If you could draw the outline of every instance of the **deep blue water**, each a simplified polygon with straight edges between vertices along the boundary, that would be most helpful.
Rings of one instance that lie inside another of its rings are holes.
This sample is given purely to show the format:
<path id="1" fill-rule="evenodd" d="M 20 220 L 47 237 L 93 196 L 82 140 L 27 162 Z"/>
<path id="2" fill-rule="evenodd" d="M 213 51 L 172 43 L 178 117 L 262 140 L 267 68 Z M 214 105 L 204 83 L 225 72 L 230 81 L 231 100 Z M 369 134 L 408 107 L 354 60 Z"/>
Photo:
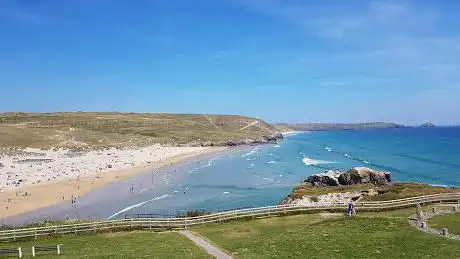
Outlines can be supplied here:
<path id="1" fill-rule="evenodd" d="M 460 128 L 407 128 L 375 130 L 307 132 L 288 137 L 278 145 L 273 144 L 235 149 L 226 153 L 187 162 L 178 166 L 163 169 L 163 172 L 141 175 L 123 182 L 118 182 L 91 193 L 79 201 L 78 208 L 71 208 L 67 205 L 62 205 L 53 210 L 44 210 L 30 219 L 45 216 L 68 217 L 117 218 L 124 217 L 125 214 L 148 213 L 167 215 L 194 209 L 203 209 L 209 211 L 223 210 L 246 207 L 273 205 L 278 203 L 302 180 L 314 173 L 330 169 L 345 170 L 358 166 L 365 166 L 380 170 L 391 171 L 394 181 L 408 181 L 450 186 L 460 186 Z M 135 186 L 135 193 L 129 193 L 130 186 Z"/>

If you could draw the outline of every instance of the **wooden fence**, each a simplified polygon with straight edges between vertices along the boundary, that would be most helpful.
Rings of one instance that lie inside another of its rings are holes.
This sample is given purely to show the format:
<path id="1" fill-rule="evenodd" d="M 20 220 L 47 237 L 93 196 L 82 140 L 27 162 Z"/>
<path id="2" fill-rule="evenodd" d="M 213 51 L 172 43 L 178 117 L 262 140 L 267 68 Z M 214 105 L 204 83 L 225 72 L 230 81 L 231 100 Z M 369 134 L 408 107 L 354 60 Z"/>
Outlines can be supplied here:
<path id="1" fill-rule="evenodd" d="M 342 203 L 328 203 L 311 206 L 291 205 L 282 205 L 242 209 L 220 212 L 201 216 L 177 218 L 138 218 L 98 221 L 100 222 L 80 223 L 40 227 L 5 230 L 0 231 L 0 241 L 14 241 L 26 238 L 37 238 L 45 236 L 85 233 L 93 233 L 107 231 L 115 231 L 141 229 L 183 229 L 191 226 L 212 223 L 226 222 L 233 220 L 294 214 L 323 211 L 346 211 L 346 204 Z M 369 211 L 393 209 L 412 206 L 420 203 L 453 202 L 460 203 L 460 193 L 445 193 L 385 201 L 371 201 L 359 202 L 355 204 L 356 211 Z"/>

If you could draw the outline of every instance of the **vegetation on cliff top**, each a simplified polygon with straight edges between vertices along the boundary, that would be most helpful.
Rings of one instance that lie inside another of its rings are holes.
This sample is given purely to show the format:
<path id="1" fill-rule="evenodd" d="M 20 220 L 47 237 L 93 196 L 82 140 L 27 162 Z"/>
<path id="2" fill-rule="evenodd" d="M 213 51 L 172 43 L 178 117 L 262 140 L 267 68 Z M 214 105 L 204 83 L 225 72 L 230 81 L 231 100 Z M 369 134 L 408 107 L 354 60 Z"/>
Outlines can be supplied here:
<path id="1" fill-rule="evenodd" d="M 362 184 L 339 186 L 329 186 L 323 187 L 313 186 L 308 183 L 304 183 L 297 186 L 288 197 L 291 199 L 299 199 L 305 196 L 321 195 L 331 193 L 358 192 L 365 192 L 371 189 L 376 190 L 378 194 L 374 196 L 364 196 L 364 200 L 373 201 L 378 201 L 398 199 L 441 193 L 453 193 L 460 192 L 460 188 L 451 188 L 414 183 L 400 183 L 390 184 L 386 186 L 376 186 L 372 184 Z"/>
<path id="2" fill-rule="evenodd" d="M 263 142 L 281 137 L 280 133 L 273 127 L 262 120 L 236 115 L 209 115 L 187 114 L 143 113 L 91 112 L 74 112 L 70 113 L 0 113 L 0 148 L 22 148 L 26 147 L 47 148 L 55 148 L 86 149 L 114 147 L 120 148 L 125 147 L 145 146 L 155 143 L 173 145 L 210 146 L 214 145 L 219 146 Z"/>

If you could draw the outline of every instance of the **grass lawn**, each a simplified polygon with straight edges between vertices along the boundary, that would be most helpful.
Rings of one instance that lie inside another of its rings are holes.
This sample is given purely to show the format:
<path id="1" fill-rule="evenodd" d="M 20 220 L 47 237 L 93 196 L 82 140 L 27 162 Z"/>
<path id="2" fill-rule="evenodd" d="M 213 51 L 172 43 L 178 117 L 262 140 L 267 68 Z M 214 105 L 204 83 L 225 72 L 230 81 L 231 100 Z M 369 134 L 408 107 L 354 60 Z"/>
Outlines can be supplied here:
<path id="1" fill-rule="evenodd" d="M 60 256 L 48 254 L 44 254 L 37 257 L 48 258 L 58 258 L 62 259 L 69 258 L 179 258 L 183 259 L 188 258 L 211 258 L 205 251 L 195 245 L 185 237 L 177 233 L 171 232 L 144 232 L 137 231 L 133 232 L 128 232 L 110 233 L 93 235 L 65 236 L 57 238 L 45 238 L 27 242 L 7 243 L 0 243 L 0 248 L 13 248 L 22 247 L 25 258 L 33 258 L 31 255 L 31 247 L 34 245 L 51 245 L 64 244 L 63 249 L 63 255 Z"/>
<path id="2" fill-rule="evenodd" d="M 202 226 L 194 228 L 194 231 L 207 238 L 217 245 L 230 252 L 237 258 L 421 258 L 425 257 L 446 258 L 455 258 L 460 256 L 460 242 L 433 236 L 418 231 L 409 225 L 406 218 L 395 214 L 390 217 L 373 217 L 369 215 L 353 218 L 345 217 L 341 215 L 327 214 L 312 214 L 231 223 Z"/>
<path id="3" fill-rule="evenodd" d="M 456 214 L 450 215 L 445 215 L 433 216 L 435 217 L 429 219 L 428 221 L 428 225 L 434 228 L 442 229 L 443 228 L 447 228 L 450 233 L 456 234 L 460 235 L 460 213 Z"/>

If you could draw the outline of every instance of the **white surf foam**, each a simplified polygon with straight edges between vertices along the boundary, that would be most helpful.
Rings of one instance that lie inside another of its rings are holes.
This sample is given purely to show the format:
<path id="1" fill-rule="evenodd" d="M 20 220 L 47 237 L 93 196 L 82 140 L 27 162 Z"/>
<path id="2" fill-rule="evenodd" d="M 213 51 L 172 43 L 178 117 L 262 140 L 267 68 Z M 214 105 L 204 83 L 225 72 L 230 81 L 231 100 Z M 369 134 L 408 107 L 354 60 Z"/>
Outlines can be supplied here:
<path id="1" fill-rule="evenodd" d="M 302 160 L 305 165 L 309 166 L 314 165 L 327 164 L 336 163 L 334 162 L 322 160 L 317 160 L 309 158 L 310 157 L 305 156 Z"/>
<path id="2" fill-rule="evenodd" d="M 348 158 L 352 157 L 348 154 L 346 153 L 345 153 L 344 156 Z"/>
<path id="3" fill-rule="evenodd" d="M 246 157 L 256 153 L 256 152 L 260 150 L 260 147 L 258 146 L 254 148 L 250 151 L 249 152 L 242 155 L 240 156 L 242 157 Z"/>
<path id="4" fill-rule="evenodd" d="M 227 191 L 222 193 L 225 195 L 229 194 L 231 193 Z"/>
<path id="5" fill-rule="evenodd" d="M 275 180 L 274 179 L 265 177 L 263 179 L 271 182 Z"/>
<path id="6" fill-rule="evenodd" d="M 129 206 L 119 211 L 107 218 L 107 220 L 109 220 L 117 216 L 122 213 L 126 212 L 135 208 L 142 206 L 147 203 L 158 200 L 164 199 L 171 196 L 169 194 L 165 194 L 165 195 L 160 196 L 140 203 Z"/>
<path id="7" fill-rule="evenodd" d="M 249 158 L 249 157 L 245 159 L 248 161 L 252 161 L 256 159 L 257 158 Z"/>
<path id="8" fill-rule="evenodd" d="M 277 145 L 272 146 L 275 148 L 279 148 L 281 146 L 277 144 Z"/>
<path id="9" fill-rule="evenodd" d="M 450 186 L 442 184 L 428 184 L 431 186 L 436 187 L 440 187 L 449 188 Z"/>
<path id="10" fill-rule="evenodd" d="M 256 164 L 251 164 L 247 167 L 249 168 L 253 168 L 255 165 Z"/>
<path id="11" fill-rule="evenodd" d="M 364 160 L 363 163 L 368 164 L 370 164 L 370 162 L 366 160 Z"/>
<path id="12" fill-rule="evenodd" d="M 333 151 L 332 150 L 331 148 L 327 147 L 325 147 L 325 150 L 329 152 Z"/>
<path id="13" fill-rule="evenodd" d="M 272 160 L 272 161 L 265 162 L 268 164 L 274 164 L 279 162 L 277 162 Z"/>

